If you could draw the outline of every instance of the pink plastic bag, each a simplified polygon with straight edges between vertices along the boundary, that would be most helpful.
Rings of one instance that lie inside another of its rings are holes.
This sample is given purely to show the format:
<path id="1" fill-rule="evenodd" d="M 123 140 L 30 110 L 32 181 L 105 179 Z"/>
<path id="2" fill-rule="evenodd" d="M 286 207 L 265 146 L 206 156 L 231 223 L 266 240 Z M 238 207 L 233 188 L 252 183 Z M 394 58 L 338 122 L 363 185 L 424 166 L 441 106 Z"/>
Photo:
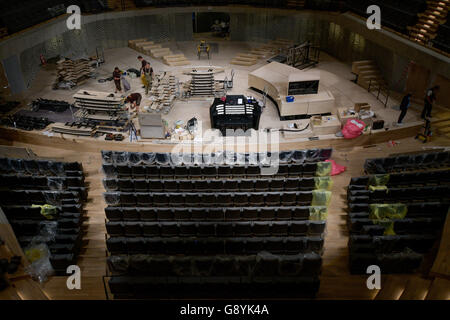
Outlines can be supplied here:
<path id="1" fill-rule="evenodd" d="M 337 175 L 345 171 L 346 169 L 346 167 L 338 164 L 333 160 L 325 160 L 325 162 L 331 162 L 332 166 L 331 173 L 332 176 Z"/>
<path id="2" fill-rule="evenodd" d="M 361 135 L 365 127 L 365 123 L 363 121 L 356 119 L 348 119 L 342 130 L 342 133 L 345 139 L 352 139 L 357 137 Z"/>

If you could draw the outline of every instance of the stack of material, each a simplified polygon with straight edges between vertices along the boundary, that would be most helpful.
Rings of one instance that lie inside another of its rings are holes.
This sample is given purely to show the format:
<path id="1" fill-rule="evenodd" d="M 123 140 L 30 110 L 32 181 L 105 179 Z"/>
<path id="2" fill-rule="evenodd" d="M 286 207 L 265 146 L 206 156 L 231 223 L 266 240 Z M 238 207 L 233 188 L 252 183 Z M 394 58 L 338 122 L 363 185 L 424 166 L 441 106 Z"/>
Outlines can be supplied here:
<path id="1" fill-rule="evenodd" d="M 172 51 L 168 48 L 154 48 L 149 50 L 151 56 L 155 58 L 160 58 L 164 56 L 171 55 L 172 55 Z"/>
<path id="2" fill-rule="evenodd" d="M 137 45 L 141 43 L 149 41 L 145 38 L 141 38 L 139 39 L 129 40 L 128 42 L 128 46 L 133 49 L 136 50 L 137 50 Z"/>
<path id="3" fill-rule="evenodd" d="M 51 130 L 56 133 L 69 134 L 79 136 L 93 136 L 95 132 L 95 125 L 92 125 L 80 123 L 67 123 L 63 124 L 55 124 L 51 125 Z"/>
<path id="4" fill-rule="evenodd" d="M 81 84 L 84 80 L 88 79 L 93 71 L 90 65 L 89 60 L 84 59 L 76 60 L 64 59 L 66 60 L 61 60 L 57 62 L 58 75 L 55 84 L 56 87 L 60 82 L 70 82 L 76 85 Z"/>
<path id="5" fill-rule="evenodd" d="M 163 62 L 168 65 L 171 66 L 177 66 L 188 65 L 192 63 L 183 55 L 185 54 L 176 54 L 174 55 L 169 55 L 163 56 Z"/>
<path id="6" fill-rule="evenodd" d="M 118 95 L 102 92 L 81 90 L 73 96 L 75 100 L 75 105 L 81 109 L 74 115 L 84 121 L 93 121 L 104 126 L 110 126 L 115 129 L 118 127 L 124 130 L 128 123 L 128 117 L 126 109 L 124 105 L 124 98 Z"/>
<path id="7" fill-rule="evenodd" d="M 154 111 L 158 113 L 162 111 L 165 115 L 169 113 L 174 103 L 176 91 L 176 84 L 177 78 L 169 72 L 162 72 L 157 75 L 158 80 L 153 82 L 153 86 L 150 92 L 151 96 L 151 103 L 147 111 L 150 112 Z"/>
<path id="8" fill-rule="evenodd" d="M 249 66 L 253 65 L 257 63 L 260 57 L 261 56 L 250 53 L 239 53 L 231 60 L 230 64 L 241 65 L 245 66 Z"/>
<path id="9" fill-rule="evenodd" d="M 215 92 L 215 84 L 213 71 L 207 70 L 197 70 L 193 69 L 191 73 L 191 79 L 189 88 L 190 96 L 214 96 Z"/>

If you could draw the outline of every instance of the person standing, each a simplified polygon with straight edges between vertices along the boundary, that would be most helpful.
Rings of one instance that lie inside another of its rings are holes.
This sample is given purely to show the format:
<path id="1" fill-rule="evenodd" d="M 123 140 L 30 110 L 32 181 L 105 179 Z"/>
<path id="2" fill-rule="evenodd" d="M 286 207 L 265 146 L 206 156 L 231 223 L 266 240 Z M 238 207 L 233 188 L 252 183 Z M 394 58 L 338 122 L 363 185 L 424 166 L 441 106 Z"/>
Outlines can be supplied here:
<path id="1" fill-rule="evenodd" d="M 122 72 L 118 69 L 120 68 L 116 67 L 115 68 L 113 72 L 113 78 L 116 88 L 115 93 L 120 92 L 122 92 L 121 83 L 121 78 Z"/>
<path id="2" fill-rule="evenodd" d="M 150 89 L 151 91 L 153 76 L 153 69 L 150 64 L 150 63 L 147 62 L 147 63 L 143 70 L 144 75 L 145 79 L 145 94 L 148 95 L 149 91 Z"/>
<path id="3" fill-rule="evenodd" d="M 138 59 L 141 63 L 140 71 L 141 75 L 143 74 L 143 70 L 147 64 L 147 61 L 145 59 L 144 60 L 142 56 L 138 56 Z"/>
<path id="4" fill-rule="evenodd" d="M 139 70 L 140 71 L 140 75 L 143 86 L 142 88 L 145 88 L 146 84 L 144 73 L 144 69 L 147 64 L 147 62 L 142 56 L 138 56 L 138 60 L 141 62 L 141 66 Z"/>
<path id="5" fill-rule="evenodd" d="M 411 103 L 411 98 L 412 94 L 410 93 L 408 93 L 408 94 L 404 96 L 401 102 L 400 107 L 401 112 L 398 119 L 397 125 L 401 126 L 402 124 L 403 126 L 402 121 L 404 118 Z"/>
<path id="6" fill-rule="evenodd" d="M 436 99 L 436 95 L 438 92 L 440 88 L 441 87 L 437 85 L 426 91 L 428 92 L 426 94 L 426 95 L 424 99 L 424 108 L 422 112 L 421 116 L 422 120 L 426 118 L 424 117 L 431 118 L 431 114 L 433 103 L 434 103 Z"/>

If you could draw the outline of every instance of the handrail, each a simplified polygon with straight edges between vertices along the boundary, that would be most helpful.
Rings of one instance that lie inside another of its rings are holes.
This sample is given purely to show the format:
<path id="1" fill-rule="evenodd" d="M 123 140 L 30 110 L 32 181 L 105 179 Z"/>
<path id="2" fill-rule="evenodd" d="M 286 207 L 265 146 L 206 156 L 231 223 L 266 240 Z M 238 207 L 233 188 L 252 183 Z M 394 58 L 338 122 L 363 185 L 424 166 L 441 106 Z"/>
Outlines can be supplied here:
<path id="1" fill-rule="evenodd" d="M 376 96 L 379 101 L 383 102 L 385 109 L 387 106 L 387 105 L 390 95 L 390 91 L 387 86 L 380 86 L 382 85 L 378 83 L 378 88 L 374 90 L 376 90 L 378 89 Z M 371 93 L 372 81 L 374 79 L 370 79 L 368 88 L 368 92 Z M 384 103 L 380 98 L 380 94 L 382 94 L 383 92 L 382 88 L 383 90 L 384 88 L 384 94 L 385 98 Z"/>

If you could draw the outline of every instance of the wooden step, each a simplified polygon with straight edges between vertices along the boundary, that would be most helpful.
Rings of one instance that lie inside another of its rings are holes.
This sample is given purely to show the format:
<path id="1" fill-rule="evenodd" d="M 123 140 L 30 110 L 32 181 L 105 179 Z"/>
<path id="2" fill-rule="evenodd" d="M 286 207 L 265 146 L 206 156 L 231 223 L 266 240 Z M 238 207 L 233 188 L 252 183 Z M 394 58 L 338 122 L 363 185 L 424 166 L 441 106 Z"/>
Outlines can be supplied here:
<path id="1" fill-rule="evenodd" d="M 393 275 L 389 275 L 382 281 L 382 285 L 381 289 L 376 296 L 374 300 L 398 300 L 401 296 L 405 289 L 407 282 L 407 278 Z"/>
<path id="2" fill-rule="evenodd" d="M 425 300 L 449 300 L 450 298 L 450 280 L 449 280 L 442 278 L 436 277 L 438 278 L 435 278 L 431 285 Z"/>
<path id="3" fill-rule="evenodd" d="M 250 61 L 245 60 L 241 60 L 234 58 L 236 59 L 231 60 L 230 64 L 246 66 L 250 66 L 256 64 L 257 62 L 256 60 Z"/>
<path id="4" fill-rule="evenodd" d="M 424 300 L 428 293 L 429 288 L 432 282 L 433 281 L 422 278 L 418 276 L 413 276 L 415 277 L 410 278 L 407 283 L 405 289 L 400 297 L 400 300 Z"/>

